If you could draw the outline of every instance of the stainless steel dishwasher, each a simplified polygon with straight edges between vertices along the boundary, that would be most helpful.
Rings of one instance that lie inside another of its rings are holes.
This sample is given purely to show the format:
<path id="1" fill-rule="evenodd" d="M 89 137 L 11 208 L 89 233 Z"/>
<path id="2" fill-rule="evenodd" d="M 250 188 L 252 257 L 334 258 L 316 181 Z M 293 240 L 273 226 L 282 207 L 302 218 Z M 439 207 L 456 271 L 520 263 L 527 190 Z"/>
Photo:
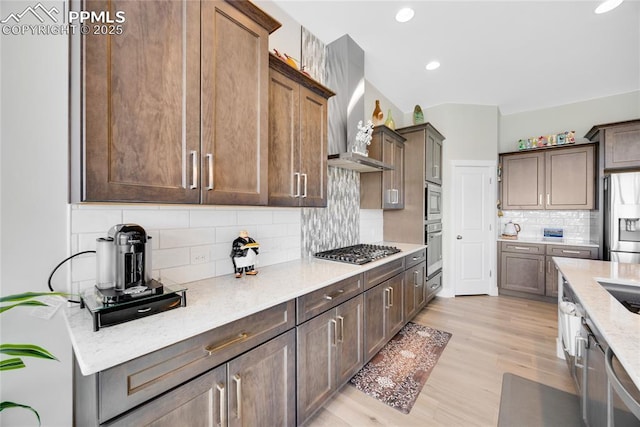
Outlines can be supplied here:
<path id="1" fill-rule="evenodd" d="M 582 403 L 584 404 L 583 411 L 584 420 L 587 426 L 592 427 L 602 427 L 607 426 L 607 395 L 608 385 L 605 367 L 605 347 L 603 347 L 604 341 L 595 326 L 591 323 L 587 317 L 583 323 L 583 329 L 587 336 L 584 376 L 583 395 Z"/>

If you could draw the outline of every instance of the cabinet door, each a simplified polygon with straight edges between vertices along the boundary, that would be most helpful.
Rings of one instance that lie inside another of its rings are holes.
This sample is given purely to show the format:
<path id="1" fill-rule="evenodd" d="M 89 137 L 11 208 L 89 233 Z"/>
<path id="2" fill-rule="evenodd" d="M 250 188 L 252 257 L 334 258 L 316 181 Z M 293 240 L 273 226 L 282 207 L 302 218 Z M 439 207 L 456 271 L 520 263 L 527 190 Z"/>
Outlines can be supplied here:
<path id="1" fill-rule="evenodd" d="M 442 140 L 438 138 L 430 132 L 427 132 L 426 149 L 425 153 L 426 157 L 425 162 L 425 177 L 427 181 L 440 185 L 442 184 Z"/>
<path id="2" fill-rule="evenodd" d="M 547 256 L 546 259 L 546 275 L 545 296 L 556 297 L 558 296 L 558 271 L 557 267 L 553 261 L 553 257 Z"/>
<path id="3" fill-rule="evenodd" d="M 337 378 L 336 388 L 339 388 L 361 369 L 364 363 L 363 340 L 363 320 L 364 300 L 361 294 L 359 296 L 344 303 L 337 308 L 336 316 L 338 329 L 336 360 Z"/>
<path id="4" fill-rule="evenodd" d="M 311 207 L 322 207 L 327 205 L 327 155 L 328 137 L 327 100 L 321 96 L 304 87 L 300 87 L 300 169 L 302 184 L 301 205 Z"/>
<path id="5" fill-rule="evenodd" d="M 403 294 L 404 290 L 404 274 L 399 274 L 383 284 L 388 290 L 386 297 L 386 308 L 388 312 L 386 329 L 387 331 L 387 338 L 390 338 L 400 330 L 404 324 Z"/>
<path id="6" fill-rule="evenodd" d="M 393 166 L 394 170 L 387 170 L 382 172 L 382 187 L 383 209 L 402 209 L 404 206 L 404 147 L 403 142 L 398 141 L 388 134 L 383 134 L 382 143 L 382 154 L 383 162 L 387 163 Z"/>
<path id="7" fill-rule="evenodd" d="M 369 360 L 383 347 L 387 340 L 387 335 L 385 326 L 387 322 L 386 319 L 388 315 L 386 308 L 386 281 L 364 292 L 365 310 L 364 316 L 365 326 L 364 338 L 365 344 L 365 362 Z"/>
<path id="8" fill-rule="evenodd" d="M 511 209 L 525 209 L 529 210 L 544 209 L 543 194 L 545 190 L 544 183 L 544 153 L 525 153 L 515 155 L 503 156 L 502 161 L 503 176 L 502 189 L 502 209 L 506 210 Z"/>
<path id="9" fill-rule="evenodd" d="M 404 291 L 404 300 L 405 322 L 408 321 L 416 315 L 424 306 L 426 302 L 426 293 L 425 289 L 426 281 L 426 262 L 423 262 L 409 269 L 405 272 Z"/>
<path id="10" fill-rule="evenodd" d="M 84 48 L 83 65 L 84 92 L 83 181 L 80 197 L 81 201 L 128 201 L 198 203 L 200 198 L 197 182 L 192 182 L 200 149 L 200 40 L 200 3 L 186 0 L 165 1 L 160 3 L 113 0 L 109 2 L 88 0 L 85 5 L 86 10 L 118 10 L 126 13 L 127 21 L 136 25 L 127 25 L 122 35 L 83 35 Z"/>
<path id="11" fill-rule="evenodd" d="M 262 425 L 269 426 L 296 426 L 295 413 L 296 392 L 295 387 L 295 331 L 291 330 L 258 347 L 228 363 L 228 426 L 239 426 L 243 425 L 252 426 Z"/>
<path id="12" fill-rule="evenodd" d="M 605 129 L 604 133 L 605 169 L 628 168 L 636 168 L 640 167 L 640 123 L 632 123 L 634 124 L 621 125 Z"/>
<path id="13" fill-rule="evenodd" d="M 540 295 L 545 295 L 545 259 L 544 255 L 531 255 L 515 253 L 502 252 L 501 257 L 501 276 L 500 274 L 501 287 L 505 289 L 530 293 Z"/>
<path id="14" fill-rule="evenodd" d="M 297 410 L 298 424 L 302 424 L 314 411 L 323 404 L 336 388 L 334 363 L 335 359 L 336 326 L 335 309 L 331 310 L 308 321 L 297 328 Z"/>
<path id="15" fill-rule="evenodd" d="M 299 163 L 299 145 L 300 123 L 299 117 L 300 111 L 299 103 L 300 95 L 300 86 L 280 73 L 271 69 L 270 74 L 269 97 L 269 181 L 268 196 L 269 205 L 278 206 L 298 206 L 300 202 L 301 184 L 300 173 L 298 169 Z"/>
<path id="16" fill-rule="evenodd" d="M 546 175 L 545 184 L 546 192 L 545 209 L 594 209 L 594 187 L 595 183 L 594 176 L 595 171 L 594 158 L 595 147 L 591 145 L 553 151 L 545 153 L 545 163 Z"/>
<path id="17" fill-rule="evenodd" d="M 268 84 L 269 80 L 268 57 L 268 34 L 266 30 L 228 3 L 217 1 L 206 1 L 201 3 L 201 68 L 202 113 L 201 117 L 202 141 L 201 165 L 203 204 L 244 204 L 259 205 L 267 203 L 268 167 Z"/>
<path id="18" fill-rule="evenodd" d="M 187 427 L 208 426 L 213 419 L 214 425 L 225 425 L 226 413 L 226 365 L 223 365 L 141 406 L 113 421 L 100 425 L 114 427 L 142 426 L 165 427 L 183 426 Z"/>

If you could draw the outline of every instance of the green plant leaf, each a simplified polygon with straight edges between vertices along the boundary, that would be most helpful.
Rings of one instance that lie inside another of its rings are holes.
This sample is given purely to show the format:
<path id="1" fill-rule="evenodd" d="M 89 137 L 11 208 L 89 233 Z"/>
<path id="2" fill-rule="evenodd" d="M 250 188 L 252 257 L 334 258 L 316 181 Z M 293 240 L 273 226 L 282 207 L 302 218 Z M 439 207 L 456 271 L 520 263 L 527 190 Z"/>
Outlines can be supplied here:
<path id="1" fill-rule="evenodd" d="M 41 347 L 35 345 L 29 344 L 0 344 L 0 353 L 6 354 L 12 356 L 22 356 L 39 358 L 53 360 L 59 360 L 49 352 Z"/>
<path id="2" fill-rule="evenodd" d="M 0 297 L 0 302 L 11 302 L 29 300 L 37 297 L 44 296 L 66 296 L 66 293 L 58 292 L 27 292 L 25 293 L 15 294 L 3 297 Z"/>
<path id="3" fill-rule="evenodd" d="M 30 300 L 26 301 L 23 301 L 13 305 L 5 306 L 0 307 L 0 313 L 1 313 L 15 307 L 20 306 L 48 306 L 48 304 L 35 300 Z"/>
<path id="4" fill-rule="evenodd" d="M 19 358 L 10 358 L 12 359 L 8 359 L 0 361 L 0 371 L 4 370 L 8 370 L 24 368 L 25 366 L 23 361 Z"/>
<path id="5" fill-rule="evenodd" d="M 31 407 L 27 405 L 20 404 L 8 401 L 2 401 L 4 402 L 0 402 L 0 411 L 3 411 L 4 409 L 17 408 L 22 408 L 27 409 L 33 412 L 37 418 L 38 420 L 38 425 L 41 425 L 41 422 L 40 417 L 37 411 Z"/>

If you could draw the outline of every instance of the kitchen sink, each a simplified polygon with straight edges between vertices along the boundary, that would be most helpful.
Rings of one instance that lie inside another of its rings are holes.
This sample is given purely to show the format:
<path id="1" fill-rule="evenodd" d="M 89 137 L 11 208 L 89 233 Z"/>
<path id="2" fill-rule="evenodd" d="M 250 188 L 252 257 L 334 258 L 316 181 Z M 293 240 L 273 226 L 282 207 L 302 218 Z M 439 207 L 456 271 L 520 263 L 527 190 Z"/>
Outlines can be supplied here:
<path id="1" fill-rule="evenodd" d="M 598 283 L 604 288 L 626 308 L 631 312 L 636 314 L 640 314 L 640 283 L 631 284 L 615 282 L 602 281 L 598 280 Z"/>

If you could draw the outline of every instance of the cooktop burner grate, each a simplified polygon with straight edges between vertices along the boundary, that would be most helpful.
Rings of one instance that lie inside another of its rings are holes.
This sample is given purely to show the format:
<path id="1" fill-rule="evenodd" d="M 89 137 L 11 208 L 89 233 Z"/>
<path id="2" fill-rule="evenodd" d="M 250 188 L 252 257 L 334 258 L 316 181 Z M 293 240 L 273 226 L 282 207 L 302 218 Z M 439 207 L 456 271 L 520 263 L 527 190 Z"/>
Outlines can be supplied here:
<path id="1" fill-rule="evenodd" d="M 335 261 L 353 264 L 361 265 L 402 251 L 398 248 L 389 246 L 366 244 L 359 244 L 351 246 L 329 250 L 316 253 L 314 257 Z"/>

